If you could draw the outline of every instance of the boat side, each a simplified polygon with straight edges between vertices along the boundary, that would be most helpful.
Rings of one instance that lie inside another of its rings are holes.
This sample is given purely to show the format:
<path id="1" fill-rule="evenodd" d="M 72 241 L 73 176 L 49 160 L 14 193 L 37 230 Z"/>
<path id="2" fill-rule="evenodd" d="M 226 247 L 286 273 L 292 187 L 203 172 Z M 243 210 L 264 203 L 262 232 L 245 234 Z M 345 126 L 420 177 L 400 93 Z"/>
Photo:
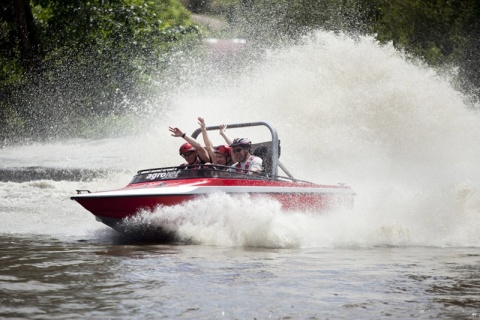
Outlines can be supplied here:
<path id="1" fill-rule="evenodd" d="M 199 178 L 195 179 L 179 179 L 136 183 L 132 183 L 121 189 L 109 191 L 90 193 L 81 193 L 71 198 L 98 217 L 106 217 L 112 219 L 122 219 L 135 214 L 141 209 L 152 210 L 159 206 L 172 206 L 214 193 L 222 193 L 232 195 L 241 195 L 248 194 L 253 197 L 266 197 L 274 199 L 280 202 L 283 208 L 287 210 L 314 211 L 326 209 L 339 204 L 349 206 L 353 205 L 354 193 L 350 187 L 342 185 L 318 185 L 310 183 L 267 180 L 252 180 L 229 178 Z"/>

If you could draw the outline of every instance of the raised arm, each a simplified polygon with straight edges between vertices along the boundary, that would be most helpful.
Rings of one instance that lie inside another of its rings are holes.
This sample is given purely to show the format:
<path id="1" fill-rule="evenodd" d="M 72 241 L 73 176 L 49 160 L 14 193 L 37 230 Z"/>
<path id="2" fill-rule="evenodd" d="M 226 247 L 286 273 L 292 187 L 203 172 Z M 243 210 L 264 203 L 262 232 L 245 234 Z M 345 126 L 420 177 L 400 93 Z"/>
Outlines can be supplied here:
<path id="1" fill-rule="evenodd" d="M 212 160 L 212 163 L 215 164 L 217 163 L 213 145 L 212 144 L 210 140 L 207 132 L 205 123 L 204 118 L 200 117 L 198 117 L 198 125 L 199 123 L 201 129 L 202 135 L 204 141 L 205 147 L 209 155 Z"/>
<path id="2" fill-rule="evenodd" d="M 221 124 L 219 125 L 220 129 L 220 134 L 224 139 L 228 145 L 231 145 L 233 141 L 226 133 L 227 125 L 223 124 Z"/>
<path id="3" fill-rule="evenodd" d="M 178 128 L 174 127 L 176 128 L 169 127 L 169 131 L 173 134 L 170 134 L 175 137 L 181 137 L 184 139 L 193 146 L 196 150 L 201 160 L 206 163 L 211 161 L 207 151 L 194 139 L 189 136 Z"/>

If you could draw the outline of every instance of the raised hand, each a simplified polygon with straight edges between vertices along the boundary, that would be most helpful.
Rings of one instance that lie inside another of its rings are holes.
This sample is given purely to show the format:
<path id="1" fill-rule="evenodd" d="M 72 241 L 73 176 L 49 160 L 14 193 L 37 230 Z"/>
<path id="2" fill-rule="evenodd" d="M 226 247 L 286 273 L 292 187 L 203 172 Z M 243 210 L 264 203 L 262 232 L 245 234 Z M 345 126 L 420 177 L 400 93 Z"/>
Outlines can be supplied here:
<path id="1" fill-rule="evenodd" d="M 183 133 L 184 134 L 180 129 L 175 127 L 176 128 L 169 127 L 169 131 L 173 134 L 170 134 L 175 137 L 183 137 Z"/>
<path id="2" fill-rule="evenodd" d="M 223 133 L 224 135 L 227 128 L 227 125 L 223 124 L 220 124 L 219 126 L 220 130 L 220 134 L 221 134 Z"/>
<path id="3" fill-rule="evenodd" d="M 204 118 L 200 117 L 198 117 L 198 124 L 199 124 L 201 128 L 205 128 L 206 124 L 205 126 L 205 122 Z"/>

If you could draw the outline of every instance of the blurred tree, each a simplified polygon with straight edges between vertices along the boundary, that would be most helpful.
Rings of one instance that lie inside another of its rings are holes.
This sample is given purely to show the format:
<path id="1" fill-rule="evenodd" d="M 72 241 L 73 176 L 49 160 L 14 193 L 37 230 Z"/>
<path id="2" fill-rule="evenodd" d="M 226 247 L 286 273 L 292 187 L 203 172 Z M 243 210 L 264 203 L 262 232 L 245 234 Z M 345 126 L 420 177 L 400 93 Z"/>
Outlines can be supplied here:
<path id="1" fill-rule="evenodd" d="M 463 28 L 465 22 L 471 15 L 471 7 L 475 1 L 471 0 L 452 0 L 448 1 L 432 0 L 376 0 L 368 1 L 364 0 L 364 7 L 370 7 L 369 12 L 373 13 L 370 22 L 370 29 L 372 33 L 376 34 L 378 39 L 382 42 L 392 41 L 394 45 L 418 56 L 423 57 L 431 64 L 437 65 L 451 61 L 458 56 L 459 51 L 464 47 L 466 38 Z"/>
<path id="2" fill-rule="evenodd" d="M 461 51 L 460 56 L 459 63 L 461 70 L 461 74 L 465 80 L 462 84 L 465 89 L 477 99 L 480 99 L 480 1 L 470 1 L 469 6 L 469 14 L 465 19 L 462 24 L 464 32 L 466 35 L 466 41 L 464 49 Z"/>
<path id="3" fill-rule="evenodd" d="M 476 0 L 377 0 L 361 0 L 368 13 L 367 21 L 371 33 L 376 34 L 378 39 L 382 42 L 393 42 L 394 46 L 407 52 L 417 57 L 421 57 L 432 66 L 450 66 L 455 65 L 460 67 L 459 80 L 459 86 L 465 93 L 474 95 L 476 100 L 480 99 L 480 48 L 478 44 L 480 37 L 480 2 Z"/>
<path id="4" fill-rule="evenodd" d="M 28 72 L 33 66 L 34 62 L 37 58 L 37 50 L 38 46 L 32 12 L 28 0 L 12 0 L 12 5 L 15 24 L 14 22 L 16 37 L 18 40 L 18 46 L 20 53 L 21 61 L 24 67 Z"/>
<path id="5" fill-rule="evenodd" d="M 74 134 L 75 124 L 85 118 L 125 113 L 134 110 L 141 112 L 142 95 L 138 89 L 150 85 L 150 75 L 166 66 L 165 54 L 173 49 L 198 38 L 198 28 L 190 21 L 190 13 L 176 0 L 30 0 L 9 0 L 0 5 L 2 12 L 0 23 L 1 64 L 0 93 L 0 134 L 7 132 L 36 136 L 67 133 Z"/>

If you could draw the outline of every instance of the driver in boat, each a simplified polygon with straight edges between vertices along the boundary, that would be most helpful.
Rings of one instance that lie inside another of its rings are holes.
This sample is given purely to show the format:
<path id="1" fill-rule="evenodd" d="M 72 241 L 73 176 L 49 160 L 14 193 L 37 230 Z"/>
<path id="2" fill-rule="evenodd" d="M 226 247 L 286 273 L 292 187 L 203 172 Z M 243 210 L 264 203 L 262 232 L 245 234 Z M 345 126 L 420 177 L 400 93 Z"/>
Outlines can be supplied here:
<path id="1" fill-rule="evenodd" d="M 230 145 L 232 158 L 235 163 L 231 166 L 235 172 L 244 172 L 248 171 L 248 173 L 252 172 L 259 173 L 263 170 L 263 162 L 261 158 L 250 154 L 251 146 L 251 141 L 246 138 L 235 138 Z"/>
<path id="2" fill-rule="evenodd" d="M 180 167 L 186 167 L 190 165 L 200 165 L 209 163 L 210 159 L 207 151 L 194 139 L 188 136 L 178 128 L 169 127 L 169 131 L 173 134 L 170 134 L 175 137 L 181 137 L 187 141 L 186 143 L 182 144 L 179 150 L 180 155 L 184 158 L 186 162 L 180 165 Z M 194 169 L 198 169 L 200 167 L 194 167 Z"/>

